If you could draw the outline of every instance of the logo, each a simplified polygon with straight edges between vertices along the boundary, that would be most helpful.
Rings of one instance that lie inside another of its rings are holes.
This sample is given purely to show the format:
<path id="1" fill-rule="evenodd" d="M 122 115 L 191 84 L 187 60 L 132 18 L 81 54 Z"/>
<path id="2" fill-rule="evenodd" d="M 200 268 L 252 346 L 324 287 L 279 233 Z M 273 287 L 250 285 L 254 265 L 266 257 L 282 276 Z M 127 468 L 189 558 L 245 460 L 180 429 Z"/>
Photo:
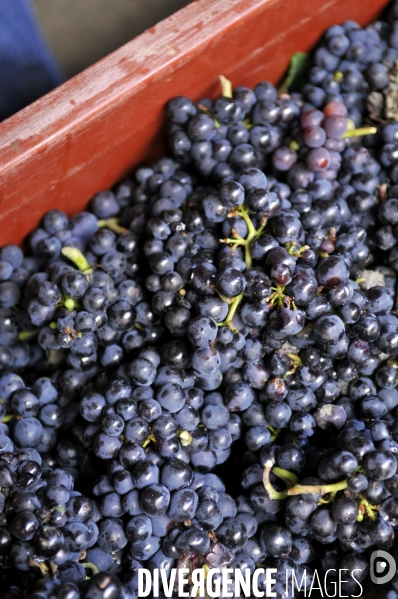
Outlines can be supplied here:
<path id="1" fill-rule="evenodd" d="M 370 577 L 372 582 L 378 585 L 385 584 L 392 580 L 396 572 L 396 563 L 392 555 L 382 550 L 378 550 L 371 553 L 370 564 Z"/>

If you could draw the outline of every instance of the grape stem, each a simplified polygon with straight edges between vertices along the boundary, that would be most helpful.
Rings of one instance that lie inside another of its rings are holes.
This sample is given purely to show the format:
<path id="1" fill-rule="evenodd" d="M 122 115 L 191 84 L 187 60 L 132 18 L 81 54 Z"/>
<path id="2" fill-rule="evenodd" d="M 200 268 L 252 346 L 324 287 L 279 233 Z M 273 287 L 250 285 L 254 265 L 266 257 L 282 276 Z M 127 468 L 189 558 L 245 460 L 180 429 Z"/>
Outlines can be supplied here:
<path id="1" fill-rule="evenodd" d="M 293 487 L 299 483 L 297 476 L 293 473 L 285 469 L 280 468 L 278 467 L 274 467 L 273 469 L 273 473 L 277 476 L 283 480 L 289 489 Z"/>
<path id="2" fill-rule="evenodd" d="M 94 575 L 99 573 L 99 569 L 98 568 L 94 563 L 88 562 L 82 562 L 81 565 L 86 569 L 90 569 Z"/>
<path id="3" fill-rule="evenodd" d="M 154 442 L 155 444 L 156 440 L 156 437 L 152 434 L 154 433 L 150 433 L 143 443 L 142 442 L 142 446 L 144 449 L 150 444 L 148 443 Z"/>
<path id="4" fill-rule="evenodd" d="M 6 423 L 11 421 L 15 418 L 18 417 L 14 414 L 10 413 L 5 415 L 4 416 L 1 421 L 1 422 Z"/>
<path id="5" fill-rule="evenodd" d="M 220 127 L 220 123 L 219 122 L 211 112 L 210 110 L 206 108 L 207 107 L 202 104 L 198 104 L 198 107 L 201 111 L 212 119 L 216 128 L 218 128 Z"/>
<path id="6" fill-rule="evenodd" d="M 378 511 L 380 506 L 371 504 L 364 498 L 362 497 L 358 507 L 358 514 L 357 521 L 360 522 L 362 521 L 365 515 L 372 521 L 376 520 Z"/>
<path id="7" fill-rule="evenodd" d="M 287 242 L 285 245 L 286 249 L 291 256 L 299 258 L 303 253 L 309 249 L 310 249 L 310 246 L 306 245 L 300 246 L 299 242 Z"/>
<path id="8" fill-rule="evenodd" d="M 286 286 L 282 285 L 276 285 L 276 287 L 271 287 L 272 292 L 265 300 L 266 303 L 269 308 L 274 306 L 275 302 L 276 303 L 281 307 L 284 303 L 288 296 L 286 296 L 284 292 Z"/>
<path id="9" fill-rule="evenodd" d="M 298 480 L 292 472 L 279 468 L 273 468 L 274 464 L 270 459 L 264 464 L 263 483 L 270 499 L 283 499 L 290 496 L 306 494 L 319 494 L 324 495 L 330 493 L 336 493 L 347 488 L 347 479 L 335 483 L 323 485 L 303 485 L 297 484 Z M 270 481 L 270 477 L 271 469 L 274 474 L 283 480 L 286 484 L 291 483 L 286 490 L 279 492 L 274 489 Z"/>
<path id="10" fill-rule="evenodd" d="M 32 337 L 38 334 L 39 330 L 37 329 L 36 329 L 32 331 L 20 331 L 18 335 L 18 339 L 21 341 L 23 341 L 27 340 Z"/>
<path id="11" fill-rule="evenodd" d="M 251 219 L 249 216 L 248 211 L 246 207 L 242 206 L 237 211 L 244 220 L 248 228 L 248 235 L 244 241 L 245 253 L 245 261 L 247 269 L 250 269 L 252 265 L 252 258 L 250 248 L 252 241 L 256 238 L 260 236 L 264 229 L 265 223 L 261 225 L 259 229 L 255 229 L 255 228 Z"/>
<path id="12" fill-rule="evenodd" d="M 302 361 L 298 354 L 289 353 L 285 355 L 289 358 L 290 362 L 290 369 L 286 372 L 285 377 L 289 376 L 290 375 L 295 374 L 296 370 L 301 366 L 302 366 Z"/>
<path id="13" fill-rule="evenodd" d="M 347 479 L 339 482 L 326 485 L 297 485 L 291 489 L 288 490 L 287 495 L 297 495 L 304 494 L 319 493 L 323 495 L 330 493 L 336 493 L 347 488 Z"/>
<path id="14" fill-rule="evenodd" d="M 322 505 L 322 504 L 326 504 L 333 503 L 334 499 L 335 501 L 336 493 L 338 492 L 332 492 L 334 493 L 329 493 L 327 498 L 323 499 L 323 497 L 318 503 Z"/>
<path id="15" fill-rule="evenodd" d="M 235 297 L 231 304 L 230 303 L 228 314 L 226 318 L 223 322 L 218 323 L 219 328 L 220 326 L 226 326 L 232 330 L 232 331 L 237 332 L 237 329 L 232 325 L 232 321 L 237 309 L 241 302 L 243 298 L 244 294 L 243 293 Z"/>
<path id="16" fill-rule="evenodd" d="M 124 227 L 120 226 L 119 221 L 120 223 L 120 219 L 116 218 L 110 218 L 103 220 L 99 220 L 97 224 L 99 228 L 103 228 L 105 227 L 109 229 L 118 234 L 122 234 L 125 233 L 130 232 L 130 230 Z"/>
<path id="17" fill-rule="evenodd" d="M 247 206 L 240 206 L 232 211 L 227 215 L 230 218 L 238 215 L 242 217 L 246 224 L 248 229 L 248 234 L 245 239 L 238 235 L 234 229 L 232 231 L 233 238 L 219 239 L 221 243 L 233 244 L 233 250 L 242 245 L 245 249 L 245 261 L 247 269 L 252 268 L 252 258 L 250 248 L 252 241 L 261 235 L 266 225 L 266 219 L 263 219 L 258 230 L 255 228 L 248 212 Z"/>
<path id="18" fill-rule="evenodd" d="M 246 268 L 250 269 L 252 266 L 251 245 L 252 241 L 261 235 L 266 225 L 267 219 L 265 218 L 261 220 L 260 228 L 256 229 L 249 215 L 247 207 L 243 205 L 236 208 L 229 213 L 228 216 L 230 218 L 238 215 L 242 217 L 246 224 L 248 229 L 248 233 L 245 239 L 238 234 L 233 228 L 232 231 L 233 238 L 219 239 L 220 242 L 232 245 L 233 249 L 237 249 L 237 247 L 242 246 L 245 248 L 245 260 Z M 232 299 L 234 300 L 230 303 L 228 315 L 224 321 L 218 324 L 218 326 L 227 326 L 232 330 L 236 332 L 238 331 L 232 326 L 232 320 L 243 298 L 243 293 Z"/>
<path id="19" fill-rule="evenodd" d="M 254 127 L 254 124 L 251 123 L 249 119 L 244 119 L 242 122 L 243 125 L 249 130 Z"/>
<path id="20" fill-rule="evenodd" d="M 62 254 L 72 261 L 79 270 L 80 271 L 86 274 L 93 274 L 93 270 L 82 252 L 78 249 L 70 246 L 65 246 L 67 247 L 62 248 Z"/>
<path id="21" fill-rule="evenodd" d="M 267 425 L 268 430 L 271 432 L 271 442 L 274 442 L 279 435 L 280 433 L 283 429 L 281 428 L 276 428 L 269 424 L 270 425 Z"/>
<path id="22" fill-rule="evenodd" d="M 368 127 L 364 127 L 353 129 L 349 129 L 342 135 L 342 139 L 346 139 L 352 137 L 357 137 L 361 136 L 372 135 L 377 133 L 377 128 L 375 127 L 370 126 Z"/>
<path id="23" fill-rule="evenodd" d="M 287 498 L 287 491 L 277 491 L 272 485 L 270 481 L 270 474 L 273 466 L 273 462 L 269 459 L 264 465 L 263 479 L 263 483 L 264 487 L 267 492 L 270 499 L 273 500 L 281 500 Z"/>

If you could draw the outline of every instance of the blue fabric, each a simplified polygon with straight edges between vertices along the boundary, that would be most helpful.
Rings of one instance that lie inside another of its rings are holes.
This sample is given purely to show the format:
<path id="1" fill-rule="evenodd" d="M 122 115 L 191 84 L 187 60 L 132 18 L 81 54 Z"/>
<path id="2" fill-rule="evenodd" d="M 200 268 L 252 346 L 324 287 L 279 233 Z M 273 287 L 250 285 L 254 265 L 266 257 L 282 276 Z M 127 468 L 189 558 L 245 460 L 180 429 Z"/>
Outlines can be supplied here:
<path id="1" fill-rule="evenodd" d="M 0 0 L 0 120 L 5 119 L 26 106 L 58 85 L 63 82 L 63 77 L 44 40 L 41 35 L 32 7 L 29 0 Z"/>

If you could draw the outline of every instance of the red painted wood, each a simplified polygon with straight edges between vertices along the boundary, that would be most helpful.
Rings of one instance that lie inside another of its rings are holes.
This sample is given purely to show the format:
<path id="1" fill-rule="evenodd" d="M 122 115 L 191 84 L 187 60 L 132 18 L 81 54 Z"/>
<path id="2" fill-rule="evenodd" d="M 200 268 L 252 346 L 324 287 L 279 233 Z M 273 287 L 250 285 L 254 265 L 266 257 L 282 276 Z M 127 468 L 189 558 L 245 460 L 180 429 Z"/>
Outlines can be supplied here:
<path id="1" fill-rule="evenodd" d="M 152 160 L 164 150 L 162 128 L 165 102 L 175 95 L 186 95 L 194 99 L 219 93 L 218 75 L 224 74 L 236 85 L 253 85 L 260 80 L 268 79 L 275 82 L 283 75 L 294 52 L 307 50 L 316 42 L 327 27 L 349 18 L 364 24 L 375 18 L 387 0 L 226 0 L 197 0 L 127 44 L 0 125 L 0 243 L 19 242 L 36 225 L 46 210 L 58 206 L 70 215 L 83 208 L 90 197 L 99 190 L 110 186 L 139 163 Z"/>

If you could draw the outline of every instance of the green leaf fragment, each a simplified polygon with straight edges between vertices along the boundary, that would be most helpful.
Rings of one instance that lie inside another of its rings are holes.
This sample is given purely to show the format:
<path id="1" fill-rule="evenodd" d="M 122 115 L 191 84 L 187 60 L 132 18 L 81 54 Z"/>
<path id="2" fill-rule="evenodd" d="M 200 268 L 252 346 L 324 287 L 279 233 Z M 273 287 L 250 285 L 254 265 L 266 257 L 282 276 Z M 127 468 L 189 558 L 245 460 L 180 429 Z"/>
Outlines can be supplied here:
<path id="1" fill-rule="evenodd" d="M 233 98 L 232 86 L 232 82 L 222 75 L 220 75 L 219 78 L 222 91 L 222 96 L 229 98 Z"/>
<path id="2" fill-rule="evenodd" d="M 308 53 L 300 52 L 296 52 L 291 58 L 290 64 L 287 75 L 278 90 L 280 94 L 289 92 L 298 91 L 305 81 L 306 76 L 312 64 L 312 58 Z"/>

